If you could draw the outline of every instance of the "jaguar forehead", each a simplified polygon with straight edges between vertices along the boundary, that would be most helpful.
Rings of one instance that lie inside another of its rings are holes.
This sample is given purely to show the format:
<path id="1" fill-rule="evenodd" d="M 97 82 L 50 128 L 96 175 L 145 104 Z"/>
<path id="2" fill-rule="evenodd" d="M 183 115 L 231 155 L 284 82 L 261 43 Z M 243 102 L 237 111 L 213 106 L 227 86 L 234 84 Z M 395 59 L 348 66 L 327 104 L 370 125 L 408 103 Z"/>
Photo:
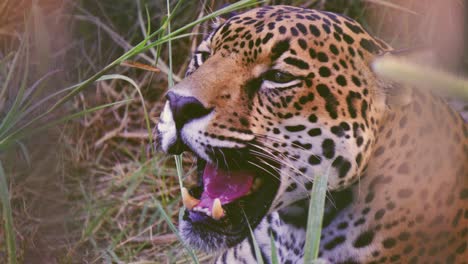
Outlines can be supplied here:
<path id="1" fill-rule="evenodd" d="M 313 38 L 316 46 L 323 45 L 319 42 L 325 41 L 330 38 L 346 44 L 361 48 L 364 52 L 372 54 L 378 54 L 390 48 L 385 43 L 370 36 L 358 23 L 346 17 L 333 14 L 328 12 L 298 8 L 292 8 L 288 6 L 276 6 L 273 10 L 265 7 L 245 12 L 228 20 L 213 34 L 211 40 L 211 47 L 214 52 L 221 50 L 229 50 L 229 52 L 238 52 L 249 49 L 251 52 L 252 59 L 256 59 L 255 54 L 259 47 L 262 49 L 268 47 L 271 42 L 277 42 L 277 40 L 294 38 L 294 45 L 303 48 L 310 46 L 302 37 L 309 36 Z M 270 54 L 274 59 L 275 52 Z M 335 53 L 335 50 L 329 50 Z"/>

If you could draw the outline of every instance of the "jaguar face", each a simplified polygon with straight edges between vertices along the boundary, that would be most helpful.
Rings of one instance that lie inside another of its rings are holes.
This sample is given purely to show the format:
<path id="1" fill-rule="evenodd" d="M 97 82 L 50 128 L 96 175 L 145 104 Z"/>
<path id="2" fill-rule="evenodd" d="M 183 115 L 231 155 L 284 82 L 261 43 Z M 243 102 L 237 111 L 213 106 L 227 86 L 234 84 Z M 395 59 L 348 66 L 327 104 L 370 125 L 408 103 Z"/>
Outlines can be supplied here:
<path id="1" fill-rule="evenodd" d="M 160 144 L 163 150 L 169 153 L 178 154 L 184 151 L 191 151 L 197 158 L 198 187 L 182 191 L 186 210 L 180 225 L 181 234 L 186 241 L 196 248 L 208 251 L 230 247 L 242 241 L 249 233 L 249 225 L 253 229 L 269 211 L 280 184 L 281 159 L 274 156 L 273 149 L 265 146 L 262 142 L 261 135 L 250 129 L 252 121 L 244 116 L 250 111 L 246 101 L 240 93 L 232 96 L 230 87 L 240 87 L 241 83 L 229 77 L 232 68 L 237 61 L 218 55 L 220 60 L 214 60 L 215 54 L 191 75 L 174 87 L 167 95 L 167 101 L 158 126 Z M 204 85 L 222 85 L 226 90 L 211 99 L 213 104 L 204 104 L 192 95 L 193 89 L 200 80 Z M 206 75 L 208 71 L 223 79 L 206 79 Z M 226 76 L 217 75 L 221 70 L 222 63 Z M 215 101 L 221 99 L 219 106 Z M 232 62 L 231 66 L 225 65 Z"/>
<path id="2" fill-rule="evenodd" d="M 219 27 L 199 46 L 189 66 L 187 77 L 167 93 L 167 100 L 157 128 L 159 145 L 165 152 L 175 154 L 190 150 L 198 159 L 199 186 L 190 190 L 182 190 L 186 211 L 180 226 L 182 236 L 191 245 L 204 250 L 211 251 L 233 246 L 249 235 L 249 224 L 253 230 L 267 213 L 277 210 L 307 197 L 312 186 L 314 176 L 325 173 L 329 175 L 328 189 L 333 190 L 342 189 L 355 182 L 364 169 L 385 104 L 383 92 L 376 89 L 378 82 L 368 67 L 370 59 L 387 47 L 371 37 L 354 20 L 329 13 L 284 6 L 258 8 L 231 18 Z"/>

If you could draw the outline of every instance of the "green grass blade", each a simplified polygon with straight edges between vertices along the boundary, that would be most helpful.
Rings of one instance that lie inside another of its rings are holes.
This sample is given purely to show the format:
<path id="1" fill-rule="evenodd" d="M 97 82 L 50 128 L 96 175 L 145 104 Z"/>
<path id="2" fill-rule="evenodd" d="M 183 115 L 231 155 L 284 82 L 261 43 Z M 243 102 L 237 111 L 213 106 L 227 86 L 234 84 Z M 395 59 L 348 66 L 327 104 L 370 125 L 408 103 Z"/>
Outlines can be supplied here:
<path id="1" fill-rule="evenodd" d="M 172 222 L 170 218 L 167 214 L 162 206 L 159 202 L 155 200 L 156 206 L 159 211 L 168 225 L 169 227 L 172 231 L 177 237 L 184 247 L 192 259 L 194 263 L 199 264 L 198 258 L 197 258 L 195 254 L 183 241 L 177 229 Z"/>
<path id="2" fill-rule="evenodd" d="M 16 94 L 12 105 L 10 109 L 7 109 L 6 115 L 0 123 L 0 135 L 6 133 L 12 126 L 12 121 L 14 121 L 24 92 L 25 87 L 22 85 L 18 90 L 17 94 Z M 7 96 L 8 86 L 13 76 L 18 70 L 20 61 L 24 50 L 28 50 L 27 46 L 26 41 L 22 40 L 20 46 L 13 59 L 12 64 L 8 73 L 4 84 L 0 93 L 2 98 L 4 98 Z M 26 71 L 23 74 L 22 82 L 24 85 L 24 81 L 26 78 L 28 73 L 27 72 L 28 67 L 26 67 Z M 28 57 L 28 55 L 25 56 Z"/>
<path id="3" fill-rule="evenodd" d="M 138 233 L 141 233 L 144 228 L 143 226 L 145 221 L 148 217 L 148 213 L 149 205 L 146 201 L 143 205 L 142 211 L 139 218 L 138 223 Z"/>
<path id="4" fill-rule="evenodd" d="M 71 91 L 79 86 L 79 84 L 77 84 L 62 89 L 53 93 L 52 93 L 41 99 L 26 109 L 24 109 L 20 115 L 18 117 L 19 120 L 21 120 L 26 116 L 27 116 L 42 106 L 46 103 L 60 95 Z"/>
<path id="5" fill-rule="evenodd" d="M 107 207 L 100 211 L 98 217 L 94 218 L 88 225 L 87 224 L 83 232 L 83 237 L 87 237 L 91 236 L 100 225 L 107 219 L 109 219 L 109 215 L 113 212 L 115 211 L 115 209 L 111 207 Z"/>
<path id="6" fill-rule="evenodd" d="M 386 7 L 391 8 L 404 12 L 414 15 L 420 15 L 420 14 L 412 10 L 401 5 L 396 4 L 391 1 L 377 0 L 365 0 L 365 1 Z"/>
<path id="7" fill-rule="evenodd" d="M 316 176 L 313 183 L 313 187 L 311 193 L 311 197 L 309 207 L 307 227 L 306 235 L 306 239 L 304 249 L 304 263 L 311 263 L 317 259 L 319 250 L 321 233 L 323 218 L 324 211 L 328 177 L 328 173 L 326 173 L 322 176 Z"/>
<path id="8" fill-rule="evenodd" d="M 183 167 L 183 159 L 182 154 L 180 155 L 175 155 L 174 157 L 176 165 L 177 174 L 180 188 L 181 190 L 183 186 L 183 174 L 184 176 Z"/>
<path id="9" fill-rule="evenodd" d="M 7 249 L 8 257 L 8 263 L 11 264 L 17 263 L 16 256 L 16 240 L 14 230 L 12 212 L 9 196 L 8 185 L 3 167 L 0 160 L 0 199 L 2 206 L 3 226 L 4 224 L 5 240 Z"/>
<path id="10" fill-rule="evenodd" d="M 28 101 L 31 102 L 33 96 L 32 94 L 38 86 L 55 72 L 50 72 L 39 79 L 29 88 L 26 90 L 24 95 L 18 94 L 16 97 L 15 104 L 12 108 L 8 110 L 8 114 L 7 115 L 0 126 L 0 138 L 4 137 L 9 132 L 13 129 L 16 124 L 17 124 L 31 113 L 35 109 L 28 109 Z"/>
<path id="11" fill-rule="evenodd" d="M 25 52 L 23 64 L 28 66 L 24 67 L 22 79 L 12 107 L 8 111 L 6 118 L 5 116 L 6 123 L 10 126 L 12 126 L 11 124 L 15 119 L 19 112 L 21 106 L 21 102 L 22 102 L 27 89 L 27 83 L 29 74 L 30 48 L 30 44 L 25 39 L 24 52 Z M 21 48 L 18 52 L 18 53 L 22 54 L 23 52 Z M 28 33 L 26 33 L 25 36 L 28 36 Z"/>
<path id="12" fill-rule="evenodd" d="M 252 243 L 254 247 L 255 256 L 258 264 L 264 264 L 264 261 L 262 256 L 261 251 L 255 238 L 254 232 L 253 231 L 251 227 L 249 222 L 247 221 L 246 222 L 249 229 L 252 241 Z M 245 213 L 244 211 L 244 216 L 246 220 L 247 220 L 247 215 L 246 217 Z"/>
<path id="13" fill-rule="evenodd" d="M 448 73 L 437 70 L 430 67 L 408 62 L 391 56 L 384 56 L 377 59 L 372 63 L 373 70 L 379 75 L 385 78 L 410 85 L 412 85 L 417 88 L 426 89 L 426 88 L 443 95 L 450 95 L 464 100 L 468 100 L 468 80 L 457 77 Z"/>
<path id="14" fill-rule="evenodd" d="M 275 241 L 272 233 L 270 233 L 270 237 L 271 251 L 271 263 L 274 264 L 279 264 L 278 254 Z"/>
<path id="15" fill-rule="evenodd" d="M 19 62 L 22 52 L 25 47 L 25 41 L 23 38 L 20 42 L 20 46 L 18 48 L 18 52 L 14 53 L 10 68 L 10 69 L 7 74 L 3 84 L 0 91 L 0 97 L 4 97 L 5 96 L 9 86 L 10 82 L 12 79 Z"/>
<path id="16" fill-rule="evenodd" d="M 147 130 L 149 139 L 149 144 L 152 148 L 153 146 L 153 137 L 150 119 L 148 113 L 143 95 L 139 86 L 135 81 L 128 77 L 123 75 L 117 74 L 112 74 L 108 75 L 105 75 L 99 78 L 98 81 L 113 79 L 119 79 L 124 80 L 128 82 L 135 88 L 139 95 L 141 102 L 142 107 Z"/>
<path id="17" fill-rule="evenodd" d="M 23 142 L 19 141 L 16 142 L 16 143 L 21 151 L 26 162 L 27 166 L 31 167 L 32 163 L 30 154 L 27 147 Z"/>
<path id="18" fill-rule="evenodd" d="M 127 182 L 125 191 L 123 194 L 122 200 L 126 203 L 128 203 L 128 199 L 130 199 L 137 189 L 142 183 L 144 180 L 144 178 L 147 173 L 144 167 L 140 167 L 137 171 L 133 172 L 131 175 L 130 174 L 126 180 Z"/>
<path id="19" fill-rule="evenodd" d="M 168 48 L 169 68 L 170 70 L 168 76 L 168 84 L 171 88 L 174 84 L 174 82 L 172 72 L 173 68 L 172 53 L 172 42 L 170 38 L 167 43 Z M 167 24 L 167 33 L 170 34 L 171 34 L 171 19 L 170 21 L 171 16 L 170 5 L 170 1 L 168 0 L 166 0 L 167 12 L 167 16 L 168 18 L 166 22 Z"/>
<path id="20" fill-rule="evenodd" d="M 169 38 L 168 44 L 167 42 L 168 50 L 169 67 L 168 82 L 168 88 L 172 87 L 174 84 L 173 76 L 172 74 L 173 70 L 172 51 L 172 42 Z M 175 160 L 177 173 L 180 189 L 182 189 L 183 185 L 183 160 L 182 155 L 175 155 L 174 158 Z M 171 26 L 170 19 L 172 15 L 170 9 L 170 1 L 166 0 L 167 12 L 167 19 L 165 23 L 165 24 L 167 28 L 167 33 L 171 35 Z"/>
<path id="21" fill-rule="evenodd" d="M 149 35 L 151 32 L 151 17 L 150 12 L 147 6 L 145 5 L 146 20 L 148 21 L 147 29 L 146 32 L 147 32 L 146 35 Z"/>
<path id="22" fill-rule="evenodd" d="M 7 148 L 12 144 L 17 141 L 21 139 L 29 136 L 35 133 L 48 129 L 57 125 L 65 122 L 85 115 L 105 108 L 120 104 L 129 102 L 131 100 L 122 100 L 124 101 L 119 101 L 103 105 L 78 112 L 64 117 L 48 123 L 33 130 L 20 130 L 0 140 L 0 150 L 3 150 Z"/>
<path id="23" fill-rule="evenodd" d="M 60 71 L 58 70 L 53 70 L 55 71 L 50 71 L 46 73 L 32 84 L 27 90 L 23 98 L 22 99 L 21 103 L 22 109 L 21 107 L 21 112 L 23 112 L 27 110 L 30 104 L 39 92 L 37 91 L 42 85 L 43 87 L 43 82 L 47 81 L 47 79 Z"/>
<path id="24" fill-rule="evenodd" d="M 173 71 L 172 50 L 172 38 L 167 42 L 168 48 L 169 67 L 168 82 L 168 89 L 174 85 L 174 76 L 172 75 Z M 183 160 L 182 155 L 175 155 L 174 158 L 175 160 L 178 179 L 180 190 L 183 186 Z M 198 258 L 189 247 L 185 245 L 177 230 L 173 225 L 170 220 L 169 220 L 165 220 L 173 226 L 171 228 L 176 235 L 189 253 L 192 259 L 195 263 L 199 263 Z M 170 1 L 168 0 L 166 1 L 167 11 L 167 19 L 164 24 L 162 28 L 166 28 L 168 36 L 171 33 L 171 25 L 170 20 L 172 16 L 170 8 Z M 179 221 L 180 221 L 184 210 L 179 210 Z M 159 203 L 159 208 L 162 214 L 165 215 L 165 212 Z M 157 60 L 161 50 L 157 48 L 156 54 L 157 52 Z M 165 216 L 166 219 L 168 218 Z"/>
<path id="25" fill-rule="evenodd" d="M 155 46 L 160 45 L 167 42 L 183 32 L 193 27 L 198 24 L 208 21 L 221 15 L 233 12 L 239 9 L 246 8 L 253 6 L 263 1 L 249 0 L 242 0 L 225 7 L 214 12 L 208 15 L 198 19 L 197 20 L 186 25 L 174 31 L 162 38 L 144 47 L 141 52 L 143 52 Z M 149 37 L 150 39 L 158 35 L 153 33 Z"/>
<path id="26" fill-rule="evenodd" d="M 112 263 L 122 263 L 124 262 L 120 260 L 120 259 L 115 252 L 110 249 L 106 249 L 105 251 L 107 252 L 112 259 Z"/>
<path id="27" fill-rule="evenodd" d="M 36 122 L 41 118 L 52 112 L 57 104 L 55 104 L 44 113 L 33 119 L 17 129 L 13 132 L 6 136 L 0 139 L 0 149 L 1 149 L 8 145 L 11 145 L 11 140 L 19 140 L 25 136 L 38 132 L 38 129 L 34 129 L 33 131 L 26 131 L 29 126 Z M 124 80 L 128 82 L 134 86 L 138 93 L 141 101 L 145 116 L 145 121 L 148 132 L 150 138 L 150 142 L 153 141 L 150 122 L 148 112 L 144 103 L 144 99 L 140 89 L 138 85 L 131 79 L 123 75 L 115 74 L 109 75 L 104 75 L 97 79 L 97 81 L 107 80 L 112 79 L 119 79 Z M 71 90 L 71 92 L 64 97 L 68 97 L 70 93 L 74 93 L 75 89 L 78 89 L 83 86 L 83 83 L 76 85 L 72 86 L 66 89 L 67 91 Z M 70 117 L 77 117 L 82 116 L 81 111 L 80 113 L 72 115 L 65 117 L 65 120 L 70 120 L 69 116 Z M 57 122 L 53 122 L 45 127 L 51 127 L 50 124 L 57 124 Z M 41 106 L 40 104 L 36 104 L 33 108 Z M 103 108 L 97 107 L 99 108 L 94 108 L 94 111 L 98 110 Z M 54 97 L 47 97 L 46 101 L 51 99 Z M 58 123 L 60 123 L 64 121 L 63 117 Z M 125 102 L 129 100 L 119 101 L 118 103 Z M 59 92 L 53 95 L 55 96 L 63 92 Z M 105 106 L 111 106 L 114 104 L 106 104 Z M 25 115 L 23 113 L 20 117 Z M 24 113 L 30 112 L 29 110 Z M 60 102 L 63 98 L 59 100 Z"/>

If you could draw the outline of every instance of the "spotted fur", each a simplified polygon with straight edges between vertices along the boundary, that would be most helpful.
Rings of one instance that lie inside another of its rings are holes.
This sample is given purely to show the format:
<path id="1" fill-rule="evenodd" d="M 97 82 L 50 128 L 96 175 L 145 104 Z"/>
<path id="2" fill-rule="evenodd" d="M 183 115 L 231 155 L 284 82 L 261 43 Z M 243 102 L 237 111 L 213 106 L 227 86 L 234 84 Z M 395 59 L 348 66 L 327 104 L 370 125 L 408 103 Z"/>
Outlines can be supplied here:
<path id="1" fill-rule="evenodd" d="M 221 160 L 212 149 L 220 147 L 234 149 L 254 146 L 277 161 L 280 183 L 267 215 L 255 226 L 255 238 L 267 263 L 271 260 L 270 235 L 274 240 L 281 263 L 302 263 L 308 196 L 315 174 L 329 173 L 327 208 L 322 234 L 320 257 L 333 263 L 466 263 L 468 258 L 468 128 L 462 118 L 442 99 L 429 93 L 410 88 L 404 89 L 379 79 L 369 67 L 374 58 L 391 52 L 391 47 L 370 35 L 358 23 L 347 17 L 327 12 L 284 6 L 274 6 L 255 9 L 230 18 L 220 26 L 200 45 L 191 62 L 185 79 L 171 90 L 181 96 L 196 98 L 209 111 L 194 117 L 181 127 L 174 124 L 172 111 L 167 103 L 158 127 L 162 149 L 168 151 L 180 141 L 204 160 L 215 163 Z M 181 233 L 189 243 L 205 250 L 220 252 L 216 263 L 252 263 L 256 260 L 251 238 L 246 237 L 234 245 L 229 245 L 221 235 L 201 239 L 191 235 L 192 230 L 182 223 Z"/>

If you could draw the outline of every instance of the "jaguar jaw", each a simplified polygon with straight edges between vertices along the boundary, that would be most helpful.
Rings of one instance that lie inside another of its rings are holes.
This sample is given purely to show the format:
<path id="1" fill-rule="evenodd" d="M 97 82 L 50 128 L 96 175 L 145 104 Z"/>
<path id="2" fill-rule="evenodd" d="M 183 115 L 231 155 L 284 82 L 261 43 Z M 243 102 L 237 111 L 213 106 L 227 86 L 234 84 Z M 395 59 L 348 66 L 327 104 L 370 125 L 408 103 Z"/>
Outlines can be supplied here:
<path id="1" fill-rule="evenodd" d="M 193 246 L 202 250 L 231 247 L 240 242 L 249 234 L 248 226 L 255 228 L 268 212 L 279 187 L 279 178 L 273 166 L 265 171 L 247 163 L 238 161 L 242 166 L 231 164 L 226 164 L 216 167 L 198 157 L 198 170 L 199 183 L 197 187 L 189 189 L 182 188 L 182 199 L 186 210 L 181 223 L 181 232 L 184 239 Z M 250 157 L 244 156 L 246 160 L 252 161 Z"/>

